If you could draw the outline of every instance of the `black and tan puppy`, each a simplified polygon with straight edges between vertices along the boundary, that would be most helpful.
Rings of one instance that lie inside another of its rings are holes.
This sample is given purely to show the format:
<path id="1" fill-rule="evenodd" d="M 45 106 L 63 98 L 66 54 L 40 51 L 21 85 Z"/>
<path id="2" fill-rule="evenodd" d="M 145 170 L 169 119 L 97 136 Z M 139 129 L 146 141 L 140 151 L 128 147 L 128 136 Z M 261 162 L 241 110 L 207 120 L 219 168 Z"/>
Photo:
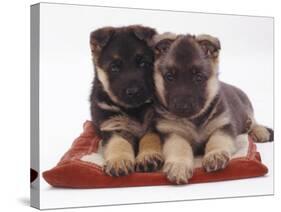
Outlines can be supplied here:
<path id="1" fill-rule="evenodd" d="M 95 71 L 95 76 L 90 99 L 92 120 L 97 132 L 103 140 L 105 164 L 104 170 L 108 175 L 115 176 L 127 175 L 135 169 L 135 165 L 138 171 L 152 171 L 157 169 L 161 166 L 162 160 L 160 141 L 159 137 L 151 130 L 153 114 L 152 102 L 153 90 L 152 74 L 153 74 L 154 53 L 148 44 L 157 32 L 152 28 L 136 25 L 134 26 L 122 27 L 118 28 L 110 27 L 101 28 L 91 33 L 90 41 Z M 138 151 L 137 158 L 134 157 Z"/>
<path id="2" fill-rule="evenodd" d="M 157 111 L 159 115 L 156 128 L 163 134 L 164 141 L 163 152 L 165 161 L 163 170 L 166 174 L 168 179 L 176 183 L 187 183 L 188 179 L 192 177 L 194 155 L 201 152 L 204 153 L 203 160 L 203 166 L 207 172 L 215 171 L 225 168 L 236 149 L 235 140 L 238 135 L 244 133 L 250 133 L 257 142 L 265 142 L 273 139 L 273 131 L 265 127 L 258 124 L 254 118 L 252 105 L 244 92 L 234 86 L 221 82 L 218 77 L 218 63 L 220 47 L 220 43 L 218 39 L 208 35 L 201 35 L 197 36 L 164 34 L 155 36 L 155 51 L 156 55 L 154 80 L 157 92 L 158 100 Z"/>

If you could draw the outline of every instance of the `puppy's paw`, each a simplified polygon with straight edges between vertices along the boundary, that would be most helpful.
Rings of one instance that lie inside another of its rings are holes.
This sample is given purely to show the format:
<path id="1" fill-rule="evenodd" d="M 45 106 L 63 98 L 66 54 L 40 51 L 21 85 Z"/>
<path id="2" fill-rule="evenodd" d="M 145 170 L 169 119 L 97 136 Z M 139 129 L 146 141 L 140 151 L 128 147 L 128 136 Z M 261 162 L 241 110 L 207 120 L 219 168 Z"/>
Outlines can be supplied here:
<path id="1" fill-rule="evenodd" d="M 153 152 L 143 152 L 138 155 L 136 159 L 136 171 L 143 172 L 150 172 L 158 170 L 162 167 L 163 163 L 163 157 L 161 153 L 152 151 Z"/>
<path id="2" fill-rule="evenodd" d="M 230 153 L 224 150 L 215 150 L 206 154 L 203 159 L 202 164 L 204 168 L 207 172 L 211 172 L 223 169 L 226 167 L 230 159 Z"/>
<path id="3" fill-rule="evenodd" d="M 105 165 L 104 165 L 103 169 L 106 174 L 110 176 L 124 176 L 129 174 L 133 172 L 134 170 L 134 165 L 135 163 L 133 158 L 129 156 L 123 155 L 118 156 L 120 157 L 111 158 L 105 161 Z"/>
<path id="4" fill-rule="evenodd" d="M 249 133 L 251 137 L 252 137 L 255 142 L 263 143 L 264 142 L 273 141 L 274 137 L 274 131 L 272 129 L 259 125 L 255 125 L 257 126 L 254 126 L 250 133 Z"/>
<path id="5" fill-rule="evenodd" d="M 176 160 L 178 161 L 166 161 L 163 168 L 163 171 L 166 175 L 169 181 L 170 181 L 177 184 L 187 184 L 189 179 L 193 176 L 193 163 L 190 161 L 180 160 Z"/>

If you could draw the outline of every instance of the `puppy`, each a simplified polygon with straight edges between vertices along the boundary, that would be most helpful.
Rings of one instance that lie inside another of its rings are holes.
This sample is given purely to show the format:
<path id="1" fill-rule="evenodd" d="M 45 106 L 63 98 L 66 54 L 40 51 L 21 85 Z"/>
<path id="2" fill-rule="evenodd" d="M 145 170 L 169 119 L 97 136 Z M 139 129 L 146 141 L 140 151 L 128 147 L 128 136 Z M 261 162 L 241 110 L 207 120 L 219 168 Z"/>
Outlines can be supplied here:
<path id="1" fill-rule="evenodd" d="M 244 133 L 250 133 L 257 142 L 263 142 L 273 140 L 273 130 L 260 125 L 255 120 L 251 103 L 246 94 L 238 88 L 220 81 L 218 77 L 218 64 L 220 47 L 220 43 L 218 39 L 209 35 L 201 35 L 197 36 L 185 35 L 174 35 L 169 33 L 161 35 L 156 35 L 154 39 L 154 48 L 156 57 L 154 79 L 158 101 L 156 105 L 158 116 L 156 127 L 158 131 L 162 134 L 164 141 L 163 148 L 164 160 L 165 160 L 163 169 L 169 180 L 178 184 L 183 183 L 187 183 L 188 179 L 192 177 L 194 154 L 204 153 L 202 165 L 207 172 L 217 171 L 226 167 L 232 155 L 236 150 L 235 141 L 237 135 Z"/>
<path id="2" fill-rule="evenodd" d="M 135 168 L 139 171 L 150 171 L 157 170 L 162 164 L 162 156 L 159 136 L 156 135 L 150 127 L 152 122 L 154 112 L 152 106 L 153 83 L 152 76 L 153 72 L 154 54 L 148 44 L 156 33 L 154 29 L 137 25 L 132 26 L 115 28 L 113 27 L 106 27 L 98 29 L 92 32 L 90 36 L 90 44 L 92 53 L 95 72 L 95 76 L 90 97 L 91 111 L 92 120 L 97 133 L 103 140 L 105 164 L 104 169 L 105 173 L 111 176 L 119 176 L 126 175 L 132 172 Z M 138 151 L 137 158 L 134 157 Z"/>

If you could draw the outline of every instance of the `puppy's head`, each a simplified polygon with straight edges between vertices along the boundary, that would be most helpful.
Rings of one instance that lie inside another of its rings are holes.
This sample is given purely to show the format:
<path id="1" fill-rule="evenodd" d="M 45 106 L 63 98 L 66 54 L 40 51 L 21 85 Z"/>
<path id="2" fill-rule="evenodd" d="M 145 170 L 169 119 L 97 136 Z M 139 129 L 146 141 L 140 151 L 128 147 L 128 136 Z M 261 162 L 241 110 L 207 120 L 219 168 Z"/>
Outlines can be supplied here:
<path id="1" fill-rule="evenodd" d="M 220 43 L 218 39 L 208 35 L 190 36 L 192 35 L 180 35 L 173 39 L 164 39 L 155 44 L 154 47 L 155 51 L 158 56 L 155 65 L 154 81 L 157 95 L 161 103 L 171 112 L 177 115 L 192 118 L 201 114 L 208 106 L 216 95 L 218 90 L 218 59 L 220 47 Z"/>
<path id="2" fill-rule="evenodd" d="M 138 107 L 151 99 L 153 92 L 153 84 L 152 80 L 154 57 L 153 51 L 149 45 L 153 36 L 157 33 L 154 29 L 137 25 L 133 26 L 116 28 L 110 27 L 101 28 L 91 33 L 90 41 L 93 58 L 95 66 L 96 76 L 102 85 L 104 90 L 109 96 L 113 102 L 125 107 Z"/>

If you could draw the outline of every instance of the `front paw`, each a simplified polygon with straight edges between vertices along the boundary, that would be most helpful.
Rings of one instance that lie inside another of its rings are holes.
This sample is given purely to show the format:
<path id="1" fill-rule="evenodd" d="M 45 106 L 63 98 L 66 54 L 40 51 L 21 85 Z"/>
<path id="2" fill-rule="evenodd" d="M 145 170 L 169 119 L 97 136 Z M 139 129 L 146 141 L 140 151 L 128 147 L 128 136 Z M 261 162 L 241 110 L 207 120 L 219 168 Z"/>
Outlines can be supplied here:
<path id="1" fill-rule="evenodd" d="M 206 154 L 203 159 L 202 164 L 204 168 L 207 172 L 211 172 L 223 169 L 227 166 L 230 159 L 230 153 L 224 150 L 215 150 Z"/>
<path id="2" fill-rule="evenodd" d="M 181 160 L 177 161 L 166 161 L 163 168 L 163 171 L 166 175 L 169 181 L 170 181 L 177 184 L 187 184 L 189 179 L 193 176 L 193 166 L 192 162 Z"/>
<path id="3" fill-rule="evenodd" d="M 161 153 L 157 152 L 143 152 L 139 154 L 136 159 L 136 171 L 143 172 L 150 172 L 158 170 L 162 167 L 163 163 L 163 157 Z"/>
<path id="4" fill-rule="evenodd" d="M 133 172 L 134 170 L 134 165 L 135 163 L 133 158 L 129 156 L 124 155 L 120 155 L 119 157 L 112 158 L 105 161 L 105 165 L 104 165 L 103 169 L 106 174 L 110 176 L 124 176 L 129 174 Z"/>

